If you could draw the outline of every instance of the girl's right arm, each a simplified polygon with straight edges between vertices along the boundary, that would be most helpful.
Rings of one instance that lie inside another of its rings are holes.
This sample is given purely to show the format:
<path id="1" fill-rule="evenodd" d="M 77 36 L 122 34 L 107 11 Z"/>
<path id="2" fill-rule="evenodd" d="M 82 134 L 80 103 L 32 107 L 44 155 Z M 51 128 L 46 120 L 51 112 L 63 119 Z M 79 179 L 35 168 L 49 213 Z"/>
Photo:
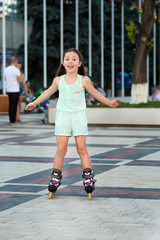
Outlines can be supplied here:
<path id="1" fill-rule="evenodd" d="M 46 90 L 33 102 L 28 104 L 25 109 L 26 110 L 30 111 L 34 109 L 35 107 L 36 109 L 36 106 L 42 102 L 47 99 L 58 90 L 58 85 L 59 77 L 56 77 L 53 81 L 52 85 Z"/>

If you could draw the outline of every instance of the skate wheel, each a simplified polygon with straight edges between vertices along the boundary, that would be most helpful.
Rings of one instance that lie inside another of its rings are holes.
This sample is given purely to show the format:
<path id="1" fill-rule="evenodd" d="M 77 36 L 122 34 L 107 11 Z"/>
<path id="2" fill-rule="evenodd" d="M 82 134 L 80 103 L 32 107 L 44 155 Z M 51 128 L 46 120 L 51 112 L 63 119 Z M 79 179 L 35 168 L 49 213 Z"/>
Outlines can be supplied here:
<path id="1" fill-rule="evenodd" d="M 90 193 L 88 193 L 88 199 L 91 200 L 92 198 L 92 194 Z"/>
<path id="2" fill-rule="evenodd" d="M 53 194 L 52 192 L 49 192 L 48 199 L 51 199 Z"/>

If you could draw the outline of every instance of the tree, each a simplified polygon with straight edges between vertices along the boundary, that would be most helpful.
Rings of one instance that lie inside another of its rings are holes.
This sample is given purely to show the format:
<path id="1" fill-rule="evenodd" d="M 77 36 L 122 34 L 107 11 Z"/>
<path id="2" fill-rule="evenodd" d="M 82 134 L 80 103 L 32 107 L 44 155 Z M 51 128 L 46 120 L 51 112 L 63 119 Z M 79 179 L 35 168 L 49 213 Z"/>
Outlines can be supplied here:
<path id="1" fill-rule="evenodd" d="M 28 0 L 28 17 L 32 24 L 32 31 L 29 37 L 28 42 L 28 73 L 29 79 L 32 83 L 32 84 L 36 89 L 43 86 L 43 1 L 39 0 L 35 1 Z M 53 0 L 48 0 L 47 3 L 47 64 L 48 82 L 49 86 L 53 79 L 56 70 L 60 60 L 60 32 L 60 0 L 55 0 L 53 5 Z M 24 0 L 19 0 L 18 3 L 18 9 L 20 13 L 24 14 Z M 18 50 L 17 55 L 23 59 L 24 51 L 24 44 Z"/>
<path id="2" fill-rule="evenodd" d="M 136 47 L 136 51 L 133 68 L 132 88 L 131 95 L 131 103 L 146 103 L 147 101 L 148 92 L 147 73 L 147 57 L 149 53 L 152 48 L 152 39 L 150 39 L 150 36 L 152 32 L 153 26 L 156 20 L 154 14 L 154 13 L 156 2 L 155 0 L 144 0 L 143 3 L 143 10 L 141 13 L 142 20 L 141 23 L 134 24 L 133 22 L 130 22 L 130 26 L 128 26 L 128 33 L 130 38 L 133 43 L 135 42 Z"/>
<path id="3" fill-rule="evenodd" d="M 121 72 L 121 27 L 121 5 L 122 1 L 120 0 L 119 1 L 115 1 L 115 72 L 116 74 L 120 72 Z M 129 73 L 133 71 L 133 61 L 135 54 L 135 53 L 133 50 L 133 45 L 130 40 L 127 36 L 127 31 L 128 30 L 124 29 L 124 71 L 127 73 Z M 138 16 L 136 11 L 132 7 L 132 1 L 128 0 L 125 0 L 124 3 L 124 23 L 127 24 L 131 21 L 133 22 L 137 21 Z M 130 90 L 131 89 L 127 90 L 125 93 L 125 94 L 129 94 Z"/>
<path id="4" fill-rule="evenodd" d="M 43 11 L 43 1 L 41 0 L 34 1 L 28 0 L 28 17 L 32 24 L 32 31 L 28 41 L 28 75 L 29 79 L 35 87 L 36 89 L 43 85 Z M 47 80 L 48 86 L 51 84 L 57 68 L 60 62 L 60 0 L 47 0 Z M 101 16 L 101 7 L 100 0 L 94 0 L 92 3 L 92 78 L 98 83 L 100 83 L 101 75 L 101 30 L 100 26 Z M 111 89 L 111 1 L 104 1 L 104 63 L 105 67 L 104 71 L 105 85 L 105 89 Z M 88 35 L 88 0 L 81 0 L 79 3 L 79 50 L 83 55 L 84 59 L 83 63 L 88 66 L 88 50 L 89 46 Z M 64 50 L 75 46 L 75 0 L 64 0 Z M 115 73 L 121 72 L 121 7 L 118 0 L 116 0 L 115 3 Z M 132 50 L 132 44 L 126 36 L 125 38 L 125 71 L 129 72 L 132 71 L 134 53 Z M 137 18 L 137 14 L 131 14 L 130 8 L 132 5 L 130 0 L 125 0 L 125 22 L 128 22 L 129 17 L 133 22 Z M 22 16 L 23 20 L 24 8 L 24 0 L 18 0 L 18 11 Z M 18 50 L 17 55 L 22 62 L 24 58 L 24 47 L 23 45 Z"/>
<path id="5" fill-rule="evenodd" d="M 32 83 L 36 89 L 43 85 L 43 1 L 41 0 L 34 1 L 28 0 L 28 17 L 32 24 L 32 31 L 29 37 L 28 42 L 28 73 L 29 79 Z M 47 0 L 47 77 L 48 87 L 52 81 L 58 67 L 60 63 L 60 0 Z M 64 3 L 64 50 L 75 46 L 75 1 L 71 1 L 65 0 Z M 84 53 L 84 58 L 87 59 L 88 45 L 88 8 L 88 0 L 82 0 L 79 6 L 80 29 L 79 42 L 79 48 L 82 53 Z M 24 12 L 24 0 L 18 0 L 18 12 L 22 14 L 22 19 Z M 18 57 L 23 61 L 24 57 L 24 45 L 21 45 L 17 52 Z M 83 62 L 87 65 L 87 60 Z"/>

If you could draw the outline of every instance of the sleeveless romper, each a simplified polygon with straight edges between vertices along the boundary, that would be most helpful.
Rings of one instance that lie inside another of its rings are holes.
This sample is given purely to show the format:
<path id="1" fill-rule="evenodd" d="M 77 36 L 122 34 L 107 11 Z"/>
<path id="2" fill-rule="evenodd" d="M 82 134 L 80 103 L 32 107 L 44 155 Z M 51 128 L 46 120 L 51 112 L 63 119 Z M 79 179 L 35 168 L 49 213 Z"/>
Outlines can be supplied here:
<path id="1" fill-rule="evenodd" d="M 82 76 L 80 75 L 79 74 L 75 83 L 71 85 L 67 85 L 65 81 L 65 78 L 66 74 L 61 76 L 58 88 L 59 92 L 59 99 L 58 99 L 56 116 L 55 125 L 55 135 L 64 136 L 71 136 L 88 135 L 88 131 L 86 114 L 85 111 L 86 107 L 85 98 L 85 92 L 82 86 Z"/>

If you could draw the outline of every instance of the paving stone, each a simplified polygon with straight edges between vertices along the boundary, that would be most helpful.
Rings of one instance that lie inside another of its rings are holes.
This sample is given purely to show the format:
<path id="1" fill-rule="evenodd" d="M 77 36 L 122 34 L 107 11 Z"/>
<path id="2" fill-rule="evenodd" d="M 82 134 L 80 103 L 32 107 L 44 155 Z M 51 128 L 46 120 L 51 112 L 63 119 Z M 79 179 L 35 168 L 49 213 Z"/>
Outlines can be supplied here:
<path id="1" fill-rule="evenodd" d="M 68 149 L 64 162 L 63 172 L 64 172 L 62 184 L 53 199 L 48 200 L 48 193 L 47 186 L 50 173 L 53 165 L 52 161 L 56 150 L 56 139 L 54 135 L 54 126 L 46 125 L 42 125 L 40 120 L 43 114 L 26 114 L 22 115 L 22 123 L 13 127 L 8 124 L 8 115 L 1 115 L 0 120 L 0 230 L 0 239 L 5 240 L 47 240 L 51 239 L 62 240 L 81 240 L 86 238 L 90 240 L 159 240 L 160 232 L 160 161 L 160 154 L 159 147 L 160 143 L 159 128 L 137 128 L 121 127 L 117 128 L 107 127 L 90 127 L 87 139 L 87 148 L 90 155 L 94 169 L 95 177 L 97 181 L 93 198 L 90 202 L 84 190 L 81 178 L 82 171 L 80 158 L 77 153 L 74 138 L 70 138 Z M 10 236 L 8 233 L 9 228 Z"/>

